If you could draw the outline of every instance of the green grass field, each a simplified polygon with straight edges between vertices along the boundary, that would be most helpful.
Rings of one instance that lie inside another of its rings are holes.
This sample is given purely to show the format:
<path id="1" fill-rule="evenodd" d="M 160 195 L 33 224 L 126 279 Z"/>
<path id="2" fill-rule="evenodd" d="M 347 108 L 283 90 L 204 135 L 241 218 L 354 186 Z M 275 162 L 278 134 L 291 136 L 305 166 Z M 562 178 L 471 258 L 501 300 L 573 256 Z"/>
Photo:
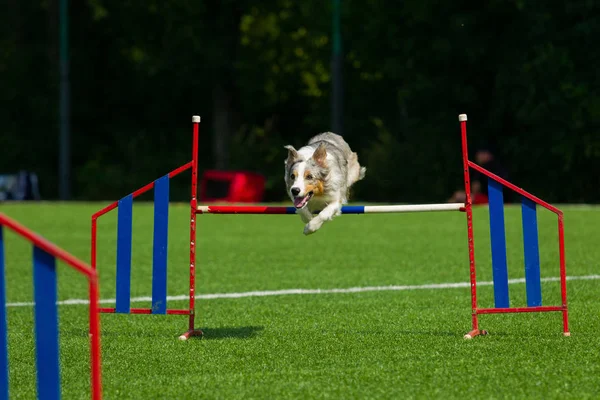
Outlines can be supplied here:
<path id="1" fill-rule="evenodd" d="M 481 316 L 480 325 L 491 334 L 468 341 L 462 337 L 471 327 L 469 287 L 206 299 L 197 300 L 198 325 L 205 331 L 205 338 L 182 342 L 176 339 L 187 328 L 186 316 L 101 315 L 104 396 L 108 399 L 156 399 L 395 398 L 556 398 L 591 399 L 600 397 L 600 282 L 588 276 L 598 274 L 600 208 L 565 206 L 567 270 L 570 277 L 589 277 L 567 283 L 572 337 L 563 337 L 560 313 Z M 431 213 L 425 214 L 341 216 L 313 236 L 305 237 L 298 216 L 198 216 L 198 295 L 293 289 L 342 289 L 358 287 L 467 282 L 469 277 L 465 216 L 461 213 Z M 105 204 L 3 204 L 1 210 L 87 262 L 90 254 L 90 215 Z M 89 365 L 86 305 L 59 305 L 63 398 L 72 399 L 89 398 Z M 35 398 L 33 311 L 31 306 L 8 306 L 11 399 Z M 134 204 L 132 296 L 151 296 L 152 204 Z M 186 295 L 188 286 L 188 205 L 172 204 L 169 236 L 169 296 Z M 11 233 L 6 233 L 8 303 L 32 302 L 31 246 Z M 101 299 L 115 299 L 115 275 L 116 211 L 99 219 L 99 260 Z M 544 210 L 538 210 L 542 277 L 558 277 L 557 217 Z M 506 210 L 509 278 L 523 278 L 523 255 L 519 207 L 511 206 Z M 492 281 L 487 209 L 477 209 L 474 217 L 477 266 L 479 281 Z M 86 298 L 86 280 L 59 264 L 59 300 Z M 560 305 L 559 282 L 542 283 L 543 305 Z M 512 305 L 525 305 L 525 284 L 512 284 L 509 289 Z M 493 307 L 493 287 L 479 287 L 480 307 Z M 171 301 L 170 308 L 187 308 L 186 301 Z M 137 302 L 131 306 L 148 307 L 150 302 Z"/>

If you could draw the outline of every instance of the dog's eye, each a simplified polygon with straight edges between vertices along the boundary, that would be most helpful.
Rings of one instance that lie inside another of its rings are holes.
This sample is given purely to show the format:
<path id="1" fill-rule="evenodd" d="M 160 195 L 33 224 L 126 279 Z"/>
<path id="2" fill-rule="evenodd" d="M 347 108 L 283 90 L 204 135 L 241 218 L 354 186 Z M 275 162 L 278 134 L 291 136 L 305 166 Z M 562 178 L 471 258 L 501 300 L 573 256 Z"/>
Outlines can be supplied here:
<path id="1" fill-rule="evenodd" d="M 290 177 L 290 179 L 294 180 L 295 178 L 295 174 L 291 174 Z"/>
<path id="2" fill-rule="evenodd" d="M 314 178 L 313 177 L 311 174 L 308 174 L 306 177 L 306 179 L 310 180 Z"/>

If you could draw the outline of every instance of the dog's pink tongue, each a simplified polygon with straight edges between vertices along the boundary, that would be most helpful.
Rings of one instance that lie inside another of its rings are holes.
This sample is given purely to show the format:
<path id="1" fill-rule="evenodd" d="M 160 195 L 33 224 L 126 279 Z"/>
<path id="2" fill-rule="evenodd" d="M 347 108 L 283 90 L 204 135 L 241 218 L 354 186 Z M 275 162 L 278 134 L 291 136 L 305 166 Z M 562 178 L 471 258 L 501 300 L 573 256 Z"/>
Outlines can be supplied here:
<path id="1" fill-rule="evenodd" d="M 302 207 L 304 204 L 305 197 L 295 197 L 294 200 L 294 206 L 298 208 Z"/>

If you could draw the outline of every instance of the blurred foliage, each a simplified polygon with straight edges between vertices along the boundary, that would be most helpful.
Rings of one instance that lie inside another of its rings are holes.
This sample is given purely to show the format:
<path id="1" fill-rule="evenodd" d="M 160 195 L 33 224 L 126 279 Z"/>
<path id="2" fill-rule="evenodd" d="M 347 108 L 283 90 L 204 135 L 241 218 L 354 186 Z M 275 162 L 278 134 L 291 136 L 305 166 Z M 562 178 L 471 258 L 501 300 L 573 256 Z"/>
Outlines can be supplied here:
<path id="1" fill-rule="evenodd" d="M 344 66 L 344 136 L 368 168 L 367 179 L 355 187 L 356 198 L 369 201 L 444 201 L 461 183 L 460 141 L 457 114 L 468 113 L 470 148 L 483 141 L 494 141 L 514 183 L 553 202 L 600 202 L 600 75 L 596 70 L 600 57 L 593 43 L 600 34 L 600 8 L 595 1 L 539 2 L 492 0 L 487 2 L 455 1 L 396 2 L 389 0 L 346 0 L 342 2 Z M 200 168 L 211 168 L 216 160 L 211 144 L 218 135 L 229 135 L 229 167 L 261 172 L 268 177 L 268 200 L 283 200 L 283 144 L 303 145 L 312 135 L 329 129 L 330 114 L 331 4 L 323 1 L 175 0 L 89 0 L 70 3 L 70 35 L 74 196 L 79 199 L 110 199 L 119 197 L 190 160 L 191 115 L 202 114 Z M 33 170 L 39 174 L 44 198 L 57 196 L 58 112 L 58 0 L 30 1 L 9 0 L 0 19 L 0 117 L 2 121 L 0 171 Z M 214 120 L 219 111 L 216 86 L 224 88 L 234 132 L 220 131 Z M 175 190 L 185 199 L 188 180 L 174 182 Z"/>

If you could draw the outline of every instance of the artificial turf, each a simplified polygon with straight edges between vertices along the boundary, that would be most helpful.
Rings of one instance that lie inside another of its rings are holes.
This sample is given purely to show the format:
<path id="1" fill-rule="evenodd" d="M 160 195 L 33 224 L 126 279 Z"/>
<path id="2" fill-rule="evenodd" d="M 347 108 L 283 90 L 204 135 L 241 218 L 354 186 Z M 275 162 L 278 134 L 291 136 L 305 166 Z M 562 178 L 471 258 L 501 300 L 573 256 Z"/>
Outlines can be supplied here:
<path id="1" fill-rule="evenodd" d="M 462 337 L 471 328 L 469 287 L 310 294 L 298 294 L 198 299 L 196 310 L 198 325 L 205 333 L 204 338 L 180 342 L 176 337 L 188 328 L 185 316 L 105 315 L 101 318 L 104 397 L 109 399 L 374 398 L 600 398 L 600 284 L 592 275 L 598 274 L 600 208 L 564 206 L 568 276 L 588 278 L 567 282 L 572 337 L 563 337 L 560 313 L 481 316 L 479 324 L 491 334 L 468 341 Z M 341 216 L 312 236 L 302 236 L 302 224 L 297 216 L 198 215 L 198 260 L 197 291 L 198 295 L 294 289 L 336 289 L 466 282 L 469 278 L 465 215 L 458 212 Z M 41 203 L 4 205 L 1 210 L 84 260 L 90 260 L 90 215 L 105 205 L 100 203 Z M 86 305 L 59 305 L 63 397 L 67 399 L 89 398 L 89 365 Z M 8 306 L 11 399 L 36 397 L 32 306 Z M 189 206 L 182 204 L 170 205 L 168 295 L 185 295 L 188 289 L 189 235 Z M 132 297 L 151 295 L 152 233 L 152 204 L 134 204 Z M 32 302 L 31 247 L 12 233 L 6 233 L 7 302 Z M 115 299 L 116 212 L 100 218 L 98 261 L 102 299 Z M 541 268 L 543 278 L 558 276 L 557 216 L 539 209 L 538 216 Z M 518 206 L 506 207 L 507 252 L 510 278 L 524 277 L 520 211 Z M 488 216 L 486 208 L 475 209 L 475 251 L 479 281 L 492 281 Z M 58 300 L 86 298 L 86 280 L 59 264 Z M 542 283 L 543 305 L 560 305 L 560 283 L 553 281 Z M 525 284 L 510 284 L 511 305 L 525 305 Z M 493 286 L 479 287 L 480 307 L 493 307 Z M 171 301 L 168 308 L 187 308 L 186 301 Z M 149 300 L 131 306 L 150 307 Z"/>

